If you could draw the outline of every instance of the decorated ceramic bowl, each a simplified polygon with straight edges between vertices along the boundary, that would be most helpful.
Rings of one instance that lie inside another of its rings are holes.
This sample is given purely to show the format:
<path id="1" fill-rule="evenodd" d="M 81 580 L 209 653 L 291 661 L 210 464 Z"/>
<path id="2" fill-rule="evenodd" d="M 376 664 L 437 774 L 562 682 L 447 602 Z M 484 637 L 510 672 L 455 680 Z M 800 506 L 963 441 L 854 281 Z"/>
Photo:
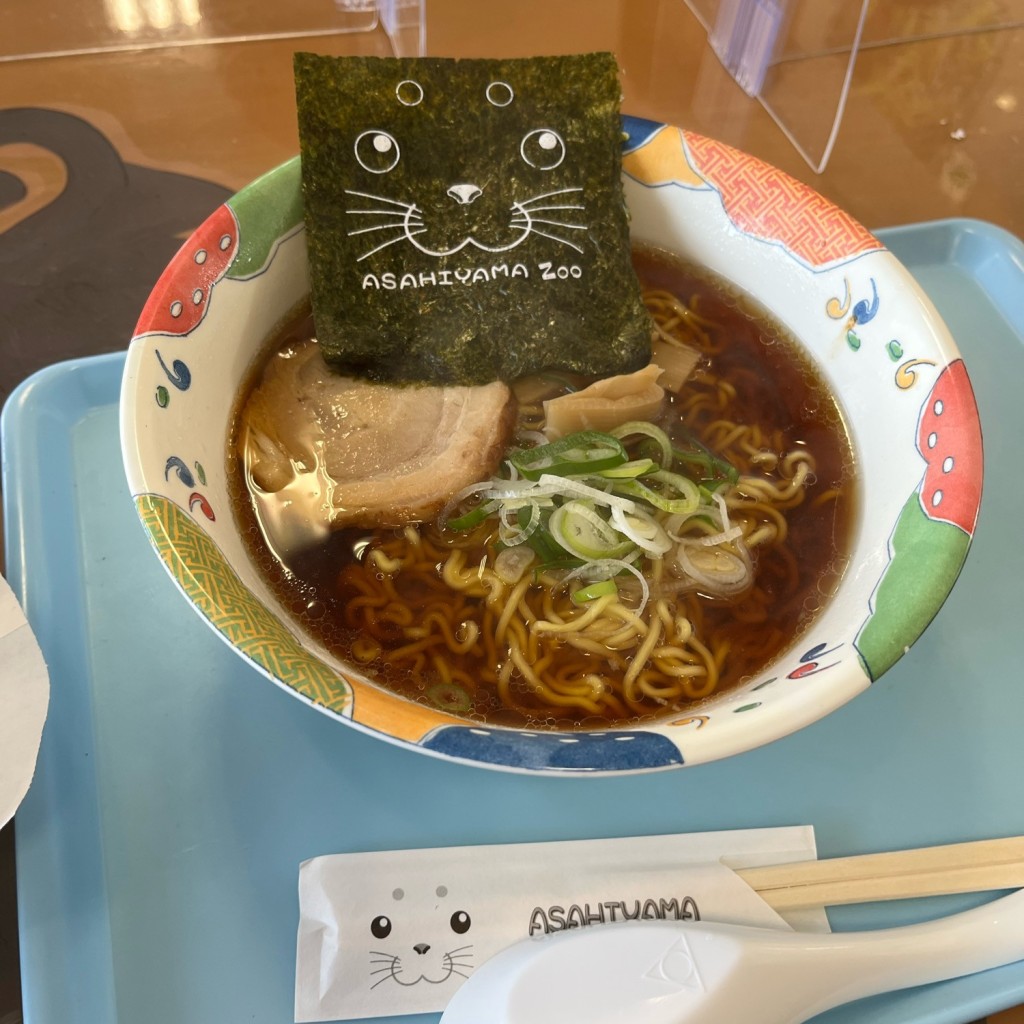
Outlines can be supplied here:
<path id="1" fill-rule="evenodd" d="M 468 764 L 535 773 L 585 775 L 647 771 L 707 762 L 755 748 L 812 724 L 864 691 L 915 643 L 949 594 L 967 554 L 979 509 L 982 479 L 981 431 L 971 385 L 953 340 L 914 279 L 871 233 L 804 184 L 733 148 L 675 127 L 625 117 L 624 184 L 634 240 L 678 254 L 750 295 L 797 339 L 836 395 L 849 429 L 861 488 L 846 574 L 808 629 L 757 675 L 684 713 L 628 728 L 545 731 L 485 725 L 394 695 L 325 651 L 281 606 L 256 568 L 230 509 L 226 454 L 233 400 L 261 345 L 309 293 L 298 159 L 269 172 L 216 210 L 179 251 L 153 290 L 128 351 L 121 403 L 121 442 L 132 499 L 155 551 L 179 589 L 204 620 L 253 667 L 302 701 L 345 724 L 399 745 Z"/>

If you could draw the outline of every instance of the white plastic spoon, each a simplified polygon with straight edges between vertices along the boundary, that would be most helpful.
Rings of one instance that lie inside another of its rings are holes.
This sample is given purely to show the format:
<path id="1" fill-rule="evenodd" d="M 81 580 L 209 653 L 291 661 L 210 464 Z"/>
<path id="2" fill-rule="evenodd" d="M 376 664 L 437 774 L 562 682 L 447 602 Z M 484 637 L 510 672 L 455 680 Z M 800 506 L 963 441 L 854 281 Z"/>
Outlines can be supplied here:
<path id="1" fill-rule="evenodd" d="M 741 926 L 694 923 L 639 922 L 601 925 L 518 942 L 484 963 L 456 992 L 441 1019 L 441 1024 L 605 1024 L 718 1024 L 754 1019 L 760 1024 L 796 1024 L 833 1007 L 871 995 L 957 977 L 1024 959 L 1024 894 L 1024 889 L 971 910 L 934 921 L 885 930 L 826 934 L 784 932 Z"/>

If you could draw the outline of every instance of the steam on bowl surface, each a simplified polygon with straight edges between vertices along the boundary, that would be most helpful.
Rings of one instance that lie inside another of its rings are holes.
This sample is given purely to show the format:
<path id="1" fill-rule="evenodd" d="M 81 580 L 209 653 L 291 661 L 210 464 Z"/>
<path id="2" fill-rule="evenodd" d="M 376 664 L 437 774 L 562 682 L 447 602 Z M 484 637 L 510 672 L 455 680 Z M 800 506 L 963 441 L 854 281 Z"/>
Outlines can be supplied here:
<path id="1" fill-rule="evenodd" d="M 382 687 L 357 658 L 340 656 L 328 637 L 304 624 L 255 552 L 237 504 L 229 454 L 240 390 L 253 376 L 269 344 L 307 303 L 309 290 L 298 159 L 269 172 L 219 208 L 183 247 L 155 287 L 130 345 L 122 390 L 121 438 L 130 491 L 151 543 L 179 589 L 207 622 L 258 671 L 319 710 L 389 741 L 466 763 L 524 772 L 587 775 L 653 770 L 716 760 L 780 738 L 821 718 L 864 690 L 918 639 L 947 596 L 967 555 L 980 501 L 982 462 L 980 429 L 971 387 L 955 344 L 911 276 L 871 234 L 812 190 L 749 156 L 677 128 L 626 117 L 623 180 L 636 246 L 670 255 L 765 313 L 794 346 L 832 402 L 855 468 L 840 567 L 799 625 L 757 669 L 699 700 L 608 724 L 582 714 L 579 726 L 466 718 L 459 701 L 416 702 Z"/>

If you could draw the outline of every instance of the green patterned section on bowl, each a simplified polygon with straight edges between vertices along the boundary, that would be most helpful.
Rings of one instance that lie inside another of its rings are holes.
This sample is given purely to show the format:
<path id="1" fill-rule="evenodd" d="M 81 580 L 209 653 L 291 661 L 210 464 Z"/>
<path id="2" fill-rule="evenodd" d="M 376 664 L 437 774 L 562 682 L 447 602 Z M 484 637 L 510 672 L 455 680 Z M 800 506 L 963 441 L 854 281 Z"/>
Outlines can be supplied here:
<path id="1" fill-rule="evenodd" d="M 904 654 L 908 645 L 907 638 L 919 636 L 931 621 L 943 596 L 951 590 L 967 556 L 972 537 L 957 526 L 931 519 L 923 512 L 919 493 L 910 495 L 891 538 L 892 560 L 872 599 L 872 613 L 855 641 L 873 679 L 877 679 Z"/>
<path id="2" fill-rule="evenodd" d="M 174 579 L 188 598 L 215 628 L 237 649 L 276 680 L 286 680 L 289 687 L 312 702 L 340 715 L 351 713 L 352 691 L 348 682 L 304 649 L 275 615 L 268 610 L 245 586 L 204 531 L 174 503 L 159 495 L 145 494 L 135 498 L 137 511 L 157 552 Z"/>
<path id="3" fill-rule="evenodd" d="M 303 206 L 300 182 L 301 160 L 297 157 L 264 175 L 226 202 L 239 222 L 239 248 L 226 275 L 231 278 L 244 279 L 258 273 L 267 265 L 280 242 L 303 226 Z"/>

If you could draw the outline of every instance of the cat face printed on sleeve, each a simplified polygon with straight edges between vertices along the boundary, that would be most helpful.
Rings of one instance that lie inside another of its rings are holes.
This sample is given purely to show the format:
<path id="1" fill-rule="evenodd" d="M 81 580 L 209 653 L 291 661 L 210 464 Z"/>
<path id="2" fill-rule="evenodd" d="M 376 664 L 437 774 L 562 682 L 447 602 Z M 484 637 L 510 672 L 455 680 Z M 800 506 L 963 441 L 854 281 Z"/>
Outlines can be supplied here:
<path id="1" fill-rule="evenodd" d="M 371 990 L 392 985 L 404 987 L 442 985 L 452 981 L 451 991 L 469 975 L 474 965 L 473 923 L 471 915 L 450 893 L 446 885 L 437 885 L 432 888 L 423 886 L 405 888 L 397 887 L 375 906 L 381 912 L 359 923 L 364 927 L 368 958 L 368 986 Z"/>
<path id="2" fill-rule="evenodd" d="M 303 907 L 299 944 L 302 982 L 298 983 L 296 1020 L 317 1021 L 440 1012 L 476 968 L 508 944 L 508 935 L 517 933 L 515 922 L 529 920 L 518 903 L 495 902 L 489 881 L 481 883 L 478 848 L 468 847 L 435 856 L 431 850 L 402 850 L 315 858 L 300 875 L 300 901 Z M 506 883 L 516 886 L 514 870 L 502 873 Z"/>

